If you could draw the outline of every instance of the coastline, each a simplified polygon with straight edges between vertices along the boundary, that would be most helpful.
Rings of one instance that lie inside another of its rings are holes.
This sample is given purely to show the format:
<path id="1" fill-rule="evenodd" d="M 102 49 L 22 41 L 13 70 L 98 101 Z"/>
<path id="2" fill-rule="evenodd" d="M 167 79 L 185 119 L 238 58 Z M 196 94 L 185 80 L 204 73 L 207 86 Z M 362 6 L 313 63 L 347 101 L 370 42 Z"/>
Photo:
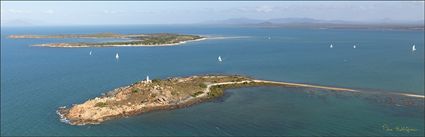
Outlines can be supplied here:
<path id="1" fill-rule="evenodd" d="M 93 99 L 91 99 L 81 104 L 75 105 L 69 108 L 62 107 L 57 111 L 61 121 L 73 125 L 99 124 L 104 121 L 116 118 L 125 117 L 158 110 L 167 110 L 181 108 L 204 102 L 221 96 L 224 94 L 224 90 L 231 88 L 235 88 L 257 86 L 273 86 L 296 87 L 323 89 L 331 91 L 344 92 L 353 92 L 358 93 L 363 91 L 347 88 L 343 88 L 296 83 L 261 80 L 251 79 L 246 77 L 235 77 L 242 80 L 237 81 L 233 80 L 206 84 L 202 91 L 200 91 L 194 96 L 190 96 L 176 102 L 165 102 L 171 100 L 170 97 L 165 96 L 158 98 L 154 98 L 155 102 L 149 102 L 136 105 L 130 103 L 117 107 L 115 106 L 111 109 L 112 113 L 107 113 L 109 108 L 96 108 L 95 104 L 102 102 L 115 101 L 120 100 L 120 93 L 124 93 L 132 88 L 136 83 L 129 86 L 121 87 L 111 91 L 114 95 L 107 95 Z M 191 76 L 193 77 L 177 78 L 172 78 L 172 80 L 187 82 L 197 78 L 206 79 L 213 77 L 214 78 L 221 78 L 232 77 L 230 76 Z M 409 98 L 420 99 L 420 100 L 424 99 L 424 95 L 419 95 L 399 93 L 387 93 L 390 95 L 396 95 Z M 154 90 L 163 88 L 154 86 Z M 149 95 L 155 91 L 148 91 Z M 70 113 L 77 113 L 71 115 Z M 213 96 L 210 95 L 214 92 Z M 88 111 L 92 111 L 89 114 Z M 77 118 L 76 115 L 80 115 Z M 102 113 L 102 115 L 97 113 Z"/>
<path id="2" fill-rule="evenodd" d="M 167 44 L 161 44 L 143 45 L 93 45 L 87 46 L 89 45 L 75 46 L 54 46 L 57 44 L 70 44 L 68 43 L 57 43 L 41 44 L 31 45 L 33 46 L 40 47 L 44 47 L 61 48 L 85 48 L 94 47 L 98 48 L 105 47 L 161 47 L 172 46 L 176 46 L 190 42 L 194 42 L 198 41 L 207 40 L 207 38 L 205 37 L 202 38 L 193 40 L 181 41 L 177 43 Z"/>
<path id="3" fill-rule="evenodd" d="M 77 43 L 52 43 L 38 44 L 32 45 L 30 46 L 38 47 L 42 47 L 61 48 L 88 48 L 92 47 L 96 48 L 109 47 L 161 47 L 176 46 L 184 44 L 191 42 L 194 42 L 206 40 L 212 40 L 231 39 L 246 38 L 250 38 L 250 36 L 227 36 L 229 37 L 223 36 L 215 36 L 217 37 L 211 36 L 200 36 L 202 37 L 198 39 L 181 41 L 176 43 L 166 44 L 153 44 L 149 45 L 143 44 L 123 44 L 103 45 L 98 45 L 91 43 L 83 44 L 76 46 L 72 45 Z M 118 39 L 128 39 L 132 39 L 127 37 L 122 37 Z M 94 39 L 103 39 L 101 38 L 93 37 L 88 37 Z M 37 38 L 32 38 L 35 39 L 43 39 L 43 37 L 35 37 Z M 14 38 L 17 39 L 24 39 L 22 38 Z M 89 38 L 87 37 L 86 37 L 83 38 Z"/>

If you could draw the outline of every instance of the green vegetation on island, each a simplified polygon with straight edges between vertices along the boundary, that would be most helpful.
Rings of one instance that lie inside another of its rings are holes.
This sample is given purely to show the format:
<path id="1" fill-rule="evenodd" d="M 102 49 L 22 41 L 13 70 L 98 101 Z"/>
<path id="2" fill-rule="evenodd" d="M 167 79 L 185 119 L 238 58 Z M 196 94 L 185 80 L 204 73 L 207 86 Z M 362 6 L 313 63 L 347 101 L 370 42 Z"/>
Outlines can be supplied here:
<path id="1" fill-rule="evenodd" d="M 104 33 L 100 33 L 96 34 L 76 34 L 54 35 L 10 35 L 9 38 L 21 39 L 28 38 L 38 38 L 36 39 L 45 38 L 103 38 L 122 39 L 126 41 L 110 42 L 96 42 L 92 43 L 88 42 L 66 43 L 56 43 L 40 44 L 35 46 L 58 47 L 98 47 L 121 46 L 167 46 L 176 45 L 187 41 L 200 40 L 204 38 L 204 37 L 196 35 L 176 34 L 168 33 L 146 34 L 126 34 Z"/>
<path id="2" fill-rule="evenodd" d="M 207 75 L 203 76 L 179 77 L 161 80 L 157 79 L 140 81 L 130 85 L 116 89 L 107 93 L 103 96 L 91 99 L 81 104 L 75 105 L 67 109 L 60 109 L 61 117 L 68 119 L 70 124 L 74 125 L 95 124 L 111 118 L 125 116 L 163 109 L 170 109 L 188 106 L 197 103 L 219 97 L 223 95 L 225 89 L 252 86 L 310 86 L 312 85 L 307 85 L 279 82 L 255 80 L 248 77 L 236 75 Z M 315 86 L 319 88 L 325 88 L 333 90 L 343 90 L 350 91 L 350 89 L 326 87 Z"/>
<path id="3" fill-rule="evenodd" d="M 179 77 L 170 78 L 161 80 L 157 79 L 140 81 L 125 87 L 121 87 L 109 92 L 102 96 L 91 99 L 81 104 L 76 104 L 69 108 L 62 107 L 58 110 L 58 114 L 70 124 L 74 125 L 97 124 L 109 119 L 126 116 L 134 115 L 157 110 L 174 109 L 188 106 L 205 101 L 217 98 L 224 95 L 224 89 L 257 86 L 272 86 L 295 87 L 313 88 L 339 92 L 344 91 L 355 94 L 360 93 L 358 90 L 343 88 L 322 86 L 296 83 L 281 82 L 262 80 L 256 80 L 248 77 L 236 75 L 205 75 L 203 76 Z M 405 97 L 400 99 L 400 101 L 395 103 L 402 103 L 411 104 L 412 101 L 419 100 L 423 101 L 424 96 L 396 93 L 387 93 L 390 97 L 395 95 Z"/>

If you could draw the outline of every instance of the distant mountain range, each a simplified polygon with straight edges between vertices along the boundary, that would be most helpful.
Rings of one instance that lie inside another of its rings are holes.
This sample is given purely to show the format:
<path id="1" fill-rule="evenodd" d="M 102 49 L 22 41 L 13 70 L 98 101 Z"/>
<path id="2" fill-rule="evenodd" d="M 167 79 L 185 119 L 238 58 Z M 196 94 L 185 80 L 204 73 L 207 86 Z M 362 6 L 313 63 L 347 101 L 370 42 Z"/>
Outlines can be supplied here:
<path id="1" fill-rule="evenodd" d="M 370 21 L 358 22 L 354 21 L 334 20 L 321 20 L 309 18 L 277 18 L 262 20 L 258 19 L 242 18 L 231 18 L 233 19 L 220 20 L 205 22 L 201 23 L 204 24 L 230 25 L 254 26 L 261 27 L 302 27 L 325 28 L 377 28 L 400 29 L 424 29 L 424 20 L 410 21 L 400 21 L 388 19 L 383 19 Z"/>
<path id="2" fill-rule="evenodd" d="M 230 19 L 220 20 L 204 22 L 201 24 L 281 24 L 302 23 L 314 23 L 335 24 L 400 24 L 419 25 L 423 25 L 425 20 L 409 21 L 402 21 L 394 20 L 386 18 L 377 20 L 359 22 L 361 21 L 354 21 L 334 20 L 321 20 L 310 18 L 275 18 L 263 20 L 258 19 L 242 18 L 232 18 Z"/>
<path id="3" fill-rule="evenodd" d="M 424 20 L 410 21 L 403 21 L 390 19 L 386 18 L 360 22 L 360 21 L 331 20 L 322 20 L 310 18 L 281 18 L 263 19 L 241 18 L 232 18 L 228 19 L 222 20 L 207 21 L 199 23 L 190 23 L 191 25 L 195 24 L 200 25 L 230 25 L 252 27 L 275 27 L 298 28 L 308 28 L 329 29 L 336 28 L 343 29 L 347 28 L 350 29 L 354 28 L 355 29 L 359 28 L 362 29 L 399 29 L 420 30 L 424 30 Z M 1 21 L 1 26 L 48 26 L 60 24 L 58 23 L 54 23 L 37 20 L 23 19 L 2 20 Z M 82 25 L 80 24 L 70 24 L 73 25 Z"/>

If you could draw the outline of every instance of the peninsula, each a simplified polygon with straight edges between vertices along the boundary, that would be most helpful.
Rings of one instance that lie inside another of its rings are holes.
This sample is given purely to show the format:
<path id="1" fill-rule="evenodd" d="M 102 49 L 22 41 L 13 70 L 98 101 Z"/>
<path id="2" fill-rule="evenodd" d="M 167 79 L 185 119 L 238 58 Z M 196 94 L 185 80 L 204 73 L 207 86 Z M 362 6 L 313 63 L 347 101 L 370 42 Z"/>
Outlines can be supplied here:
<path id="1" fill-rule="evenodd" d="M 87 101 L 81 104 L 75 104 L 69 108 L 64 107 L 60 107 L 57 112 L 60 116 L 62 121 L 74 125 L 97 124 L 109 119 L 134 115 L 157 110 L 172 109 L 184 107 L 219 97 L 223 95 L 226 88 L 233 88 L 253 86 L 274 86 L 297 87 L 302 87 L 324 89 L 334 91 L 338 91 L 361 92 L 351 89 L 303 84 L 260 80 L 256 80 L 245 76 L 233 75 L 204 75 L 202 76 L 180 77 L 169 78 L 162 80 L 150 80 L 149 77 L 142 81 L 137 82 L 128 86 L 118 88 L 103 95 Z M 423 95 L 415 98 L 423 99 Z M 410 95 L 403 95 L 408 97 Z"/>
<path id="2" fill-rule="evenodd" d="M 88 47 L 99 47 L 134 46 L 172 46 L 184 43 L 190 41 L 202 40 L 206 38 L 201 36 L 195 35 L 178 34 L 166 33 L 144 34 L 126 34 L 104 33 L 98 33 L 96 34 L 74 34 L 52 35 L 10 35 L 9 38 L 16 39 L 53 39 L 76 38 L 104 38 L 113 39 L 123 40 L 125 41 L 103 42 L 96 42 L 92 43 L 88 42 L 66 43 L 51 43 L 34 45 L 34 46 L 55 47 L 71 48 Z"/>

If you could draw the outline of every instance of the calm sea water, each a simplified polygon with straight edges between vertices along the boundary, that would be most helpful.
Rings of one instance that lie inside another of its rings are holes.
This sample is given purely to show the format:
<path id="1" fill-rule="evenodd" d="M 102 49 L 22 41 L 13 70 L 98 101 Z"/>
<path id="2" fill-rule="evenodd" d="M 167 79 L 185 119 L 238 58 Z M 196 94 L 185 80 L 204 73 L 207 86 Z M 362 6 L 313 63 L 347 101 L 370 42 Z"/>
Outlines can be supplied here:
<path id="1" fill-rule="evenodd" d="M 187 76 L 201 74 L 238 74 L 251 76 L 260 79 L 305 83 L 388 92 L 400 92 L 424 95 L 424 31 L 344 30 L 287 29 L 271 28 L 256 28 L 209 26 L 87 26 L 83 27 L 39 27 L 1 28 L 1 135 L 424 135 L 424 107 L 396 106 L 373 102 L 352 95 L 328 95 L 326 91 L 314 89 L 271 87 L 232 89 L 227 91 L 225 97 L 209 102 L 178 110 L 154 112 L 128 118 L 112 120 L 99 125 L 83 126 L 71 126 L 60 122 L 55 112 L 58 107 L 78 103 L 97 96 L 104 92 L 142 80 L 148 75 L 152 78 L 165 78 L 175 76 Z M 78 41 L 101 41 L 97 39 L 7 39 L 8 34 L 76 34 L 97 32 L 134 33 L 154 33 L 163 32 L 195 34 L 213 36 L 248 36 L 243 38 L 198 41 L 174 47 L 125 47 L 103 48 L 56 48 L 34 47 L 28 45 L 55 42 Z M 406 127 L 418 130 L 412 132 L 384 131 L 382 125 L 392 128 Z M 417 52 L 411 52 L 411 44 L 416 44 Z M 121 55 L 119 61 L 114 60 L 116 51 Z M 217 56 L 222 56 L 223 63 L 217 63 Z M 89 56 L 89 50 L 93 50 L 93 56 Z M 334 48 L 330 49 L 329 44 L 333 44 Z M 357 49 L 351 48 L 356 43 Z"/>

